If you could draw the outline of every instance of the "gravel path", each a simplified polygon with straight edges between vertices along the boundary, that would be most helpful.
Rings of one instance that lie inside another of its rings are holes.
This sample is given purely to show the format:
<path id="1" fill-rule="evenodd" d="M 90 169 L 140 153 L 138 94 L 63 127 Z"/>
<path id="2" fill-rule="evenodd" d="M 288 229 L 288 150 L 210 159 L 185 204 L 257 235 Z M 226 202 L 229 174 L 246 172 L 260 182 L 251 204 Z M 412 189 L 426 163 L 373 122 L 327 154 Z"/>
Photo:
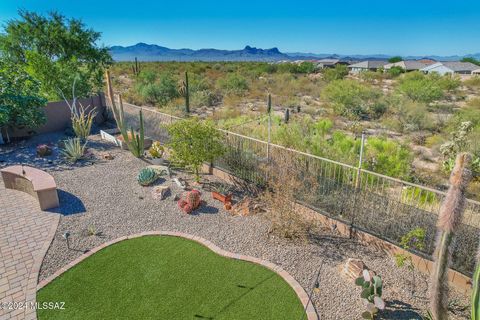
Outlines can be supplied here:
<path id="1" fill-rule="evenodd" d="M 63 206 L 61 220 L 54 240 L 44 260 L 39 278 L 44 279 L 85 251 L 115 238 L 144 231 L 161 230 L 182 232 L 200 236 L 229 251 L 253 256 L 267 260 L 279 265 L 287 271 L 309 292 L 320 268 L 320 291 L 313 294 L 314 304 L 322 319 L 359 319 L 364 307 L 360 297 L 360 290 L 350 281 L 341 276 L 341 268 L 348 258 L 361 258 L 367 266 L 381 275 L 384 280 L 384 297 L 387 302 L 387 308 L 379 318 L 388 319 L 421 319 L 420 315 L 427 309 L 426 280 L 423 276 L 416 276 L 416 292 L 413 298 L 411 294 L 411 272 L 396 267 L 392 257 L 326 230 L 319 230 L 310 243 L 295 242 L 267 236 L 268 222 L 263 216 L 238 217 L 228 214 L 206 191 L 201 196 L 207 203 L 193 215 L 186 215 L 180 212 L 173 197 L 183 192 L 169 179 L 158 182 L 170 186 L 173 193 L 163 201 L 155 200 L 150 196 L 151 187 L 140 187 L 136 181 L 137 172 L 147 164 L 128 153 L 98 142 L 93 143 L 96 153 L 107 149 L 116 157 L 110 161 L 103 160 L 91 165 L 85 164 L 72 170 L 51 170 L 60 190 L 60 199 Z M 71 233 L 70 250 L 61 234 L 67 231 Z M 466 297 L 458 296 L 457 305 L 469 305 Z M 451 319 L 468 319 L 467 315 L 451 314 Z"/>

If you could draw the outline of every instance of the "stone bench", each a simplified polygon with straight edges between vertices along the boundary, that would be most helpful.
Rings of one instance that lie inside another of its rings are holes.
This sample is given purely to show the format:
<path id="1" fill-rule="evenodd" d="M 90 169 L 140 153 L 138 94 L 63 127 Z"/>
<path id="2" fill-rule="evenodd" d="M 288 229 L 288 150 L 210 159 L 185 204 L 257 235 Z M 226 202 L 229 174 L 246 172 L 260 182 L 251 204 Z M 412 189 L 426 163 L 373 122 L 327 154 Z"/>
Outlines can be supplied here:
<path id="1" fill-rule="evenodd" d="M 38 200 L 41 210 L 45 210 L 58 207 L 59 205 L 59 201 L 56 184 L 53 177 L 46 172 L 32 167 L 16 165 L 1 169 L 0 171 L 6 188 L 13 189 L 25 192 L 33 196 Z"/>

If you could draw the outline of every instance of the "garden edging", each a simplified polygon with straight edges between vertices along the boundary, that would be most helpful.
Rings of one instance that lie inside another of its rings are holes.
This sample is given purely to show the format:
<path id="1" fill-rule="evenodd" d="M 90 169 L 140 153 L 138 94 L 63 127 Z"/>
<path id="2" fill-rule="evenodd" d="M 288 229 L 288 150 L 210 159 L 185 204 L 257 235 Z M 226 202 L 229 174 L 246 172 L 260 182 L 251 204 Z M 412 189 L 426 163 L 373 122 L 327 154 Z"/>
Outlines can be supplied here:
<path id="1" fill-rule="evenodd" d="M 143 232 L 127 236 L 125 236 L 106 242 L 82 255 L 55 272 L 54 274 L 38 283 L 37 287 L 37 291 L 41 289 L 47 285 L 72 267 L 99 251 L 109 246 L 122 241 L 139 237 L 156 235 L 161 236 L 172 236 L 186 238 L 197 242 L 205 246 L 217 254 L 229 258 L 247 261 L 261 265 L 275 272 L 287 282 L 294 290 L 301 302 L 306 312 L 306 320 L 318 320 L 319 318 L 313 306 L 307 293 L 303 288 L 289 273 L 273 263 L 257 258 L 245 255 L 233 253 L 220 248 L 208 240 L 200 237 L 179 232 L 159 231 L 151 231 L 149 232 Z"/>

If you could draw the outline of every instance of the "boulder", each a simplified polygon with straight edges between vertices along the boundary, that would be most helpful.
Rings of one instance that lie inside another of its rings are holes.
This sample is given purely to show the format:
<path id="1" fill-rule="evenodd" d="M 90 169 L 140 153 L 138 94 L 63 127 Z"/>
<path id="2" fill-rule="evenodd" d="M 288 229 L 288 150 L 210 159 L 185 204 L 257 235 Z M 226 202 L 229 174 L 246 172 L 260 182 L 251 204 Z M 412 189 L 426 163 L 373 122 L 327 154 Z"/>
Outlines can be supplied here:
<path id="1" fill-rule="evenodd" d="M 361 276 L 364 269 L 368 269 L 364 263 L 360 259 L 348 258 L 343 268 L 342 272 L 345 277 L 354 281 L 359 277 Z"/>
<path id="2" fill-rule="evenodd" d="M 169 193 L 170 189 L 168 186 L 155 186 L 152 190 L 152 197 L 155 199 L 162 200 L 166 198 L 168 193 Z"/>

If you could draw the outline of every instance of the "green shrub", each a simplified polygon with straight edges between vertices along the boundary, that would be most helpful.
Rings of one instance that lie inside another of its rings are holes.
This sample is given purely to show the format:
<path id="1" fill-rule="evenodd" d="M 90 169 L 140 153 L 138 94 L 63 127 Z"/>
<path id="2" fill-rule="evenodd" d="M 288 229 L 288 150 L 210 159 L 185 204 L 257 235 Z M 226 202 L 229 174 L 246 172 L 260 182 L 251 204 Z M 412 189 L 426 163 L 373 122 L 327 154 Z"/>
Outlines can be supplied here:
<path id="1" fill-rule="evenodd" d="M 347 66 L 343 65 L 336 65 L 335 68 L 326 68 L 322 70 L 323 77 L 325 81 L 330 82 L 336 80 L 340 80 L 345 78 L 348 74 L 348 70 Z"/>
<path id="2" fill-rule="evenodd" d="M 388 69 L 387 73 L 390 77 L 394 78 L 399 76 L 400 75 L 406 71 L 401 67 L 399 66 L 394 66 L 389 69 Z"/>
<path id="3" fill-rule="evenodd" d="M 433 74 L 428 76 L 416 71 L 405 74 L 400 80 L 397 91 L 407 97 L 414 101 L 429 103 L 443 98 L 444 94 L 443 90 L 449 80 L 442 80 L 443 78 L 439 78 Z"/>
<path id="4" fill-rule="evenodd" d="M 241 95 L 245 94 L 248 90 L 249 88 L 247 80 L 245 78 L 238 74 L 232 73 L 234 74 L 229 74 L 227 77 L 219 79 L 218 82 L 218 86 L 228 94 Z"/>
<path id="5" fill-rule="evenodd" d="M 146 102 L 152 104 L 158 104 L 164 105 L 173 99 L 178 97 L 178 93 L 177 86 L 175 81 L 169 74 L 165 73 L 161 74 L 154 82 L 144 82 L 147 78 L 152 80 L 151 74 L 146 73 L 145 76 L 137 86 L 137 90 L 139 94 L 144 100 Z"/>
<path id="6" fill-rule="evenodd" d="M 411 162 L 413 159 L 411 152 L 405 147 L 394 141 L 376 137 L 371 137 L 367 139 L 365 151 L 365 159 L 364 166 L 369 170 L 409 181 L 411 172 Z"/>
<path id="7" fill-rule="evenodd" d="M 375 119 L 381 116 L 386 110 L 386 103 L 381 99 L 382 95 L 382 92 L 369 86 L 350 79 L 346 79 L 344 80 L 336 80 L 329 83 L 323 91 L 323 97 L 333 108 L 336 113 L 353 119 Z"/>
<path id="8" fill-rule="evenodd" d="M 197 107 L 205 106 L 209 107 L 214 105 L 217 101 L 217 97 L 214 93 L 209 90 L 203 90 L 201 91 L 196 91 L 192 94 L 191 98 L 191 102 L 193 106 L 199 106 Z"/>

